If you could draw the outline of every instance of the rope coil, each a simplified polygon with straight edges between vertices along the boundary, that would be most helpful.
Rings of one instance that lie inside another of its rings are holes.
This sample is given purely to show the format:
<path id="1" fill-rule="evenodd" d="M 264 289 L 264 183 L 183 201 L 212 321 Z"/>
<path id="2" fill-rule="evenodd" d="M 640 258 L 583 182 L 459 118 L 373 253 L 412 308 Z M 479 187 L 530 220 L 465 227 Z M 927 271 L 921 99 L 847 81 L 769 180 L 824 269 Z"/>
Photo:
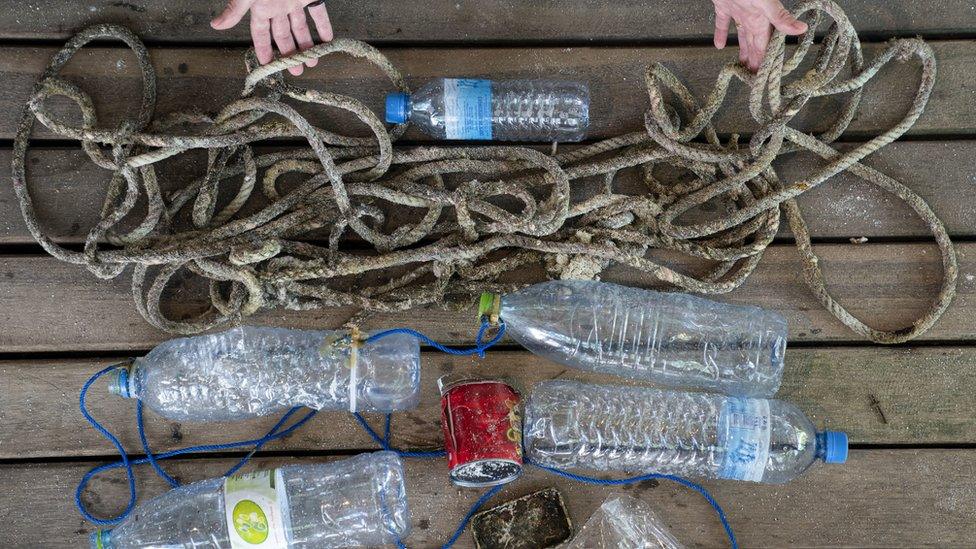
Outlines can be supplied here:
<path id="1" fill-rule="evenodd" d="M 903 343 L 930 329 L 954 297 L 958 269 L 955 253 L 944 226 L 922 198 L 901 183 L 859 162 L 908 131 L 923 111 L 935 82 L 936 64 L 931 48 L 919 39 L 895 39 L 874 59 L 866 62 L 853 27 L 839 7 L 828 0 L 803 2 L 795 13 L 811 26 L 791 55 L 786 54 L 784 34 L 775 31 L 760 70 L 754 76 L 734 62 L 724 66 L 703 106 L 663 64 L 652 64 L 644 77 L 650 102 L 644 129 L 552 156 L 522 146 L 393 148 L 406 126 L 387 128 L 373 112 L 355 98 L 291 85 L 280 72 L 314 58 L 344 52 L 378 67 L 398 90 L 409 92 L 402 75 L 378 50 L 355 40 L 339 39 L 260 67 L 249 53 L 243 95 L 212 117 L 182 112 L 155 119 L 156 78 L 144 45 L 125 27 L 98 24 L 75 35 L 55 57 L 34 88 L 14 142 L 13 182 L 29 232 L 54 258 L 84 266 L 98 277 L 113 278 L 133 265 L 132 289 L 138 311 L 157 328 L 180 334 L 196 333 L 273 306 L 295 309 L 353 306 L 365 311 L 400 311 L 426 305 L 466 306 L 483 291 L 504 292 L 525 285 L 504 282 L 504 274 L 542 263 L 551 278 L 595 278 L 612 263 L 630 266 L 681 289 L 703 293 L 731 292 L 753 271 L 778 231 L 782 210 L 802 257 L 802 276 L 819 301 L 852 331 L 877 343 Z M 943 282 L 929 309 L 910 325 L 892 332 L 869 327 L 831 297 L 796 198 L 844 170 L 904 200 L 930 228 L 942 255 Z M 34 209 L 25 169 L 28 140 L 36 120 L 62 138 L 78 139 L 93 163 L 112 172 L 100 220 L 89 232 L 82 252 L 65 249 L 44 233 Z M 139 114 L 113 129 L 99 127 L 92 100 L 80 88 L 58 77 L 62 68 L 89 40 L 118 38 L 135 52 L 144 81 Z M 865 85 L 889 62 L 919 61 L 921 78 L 910 107 L 898 123 L 862 145 L 842 153 L 830 146 L 855 118 Z M 209 284 L 210 310 L 188 320 L 174 321 L 162 313 L 160 299 L 178 271 L 189 271 Z M 749 88 L 749 112 L 759 127 L 748 143 L 721 142 L 712 122 L 735 78 Z M 154 164 L 193 149 L 208 150 L 207 173 L 172 193 L 162 192 Z M 344 136 L 312 125 L 289 102 L 313 104 L 348 111 L 372 131 L 372 138 Z M 844 95 L 831 126 L 817 137 L 805 134 L 787 125 L 813 98 Z M 808 151 L 828 161 L 825 166 L 794 183 L 781 182 L 771 162 L 796 151 Z M 670 250 L 715 262 L 703 276 L 682 273 L 646 256 L 650 249 Z M 45 101 L 58 95 L 75 102 L 82 122 L 73 126 L 49 112 Z M 726 209 L 717 219 L 691 224 L 677 224 L 683 214 L 715 199 Z M 624 195 L 614 188 L 615 175 L 628 167 L 640 170 L 646 190 Z M 284 152 L 255 154 L 252 144 L 272 138 L 302 138 L 308 145 Z M 594 176 L 604 177 L 605 191 L 584 199 L 571 197 L 571 182 Z M 421 219 L 384 232 L 388 217 L 400 209 L 425 211 Z M 684 173 L 677 183 L 663 183 L 654 173 L 665 166 Z M 339 248 L 353 237 L 374 249 L 369 255 Z M 814 47 L 815 31 L 824 17 L 833 20 L 824 38 Z M 261 209 L 243 214 L 243 205 L 263 193 Z M 286 192 L 279 187 L 284 176 L 305 178 Z M 133 210 L 140 201 L 148 205 L 140 220 Z M 327 245 L 313 244 L 316 234 L 327 234 Z M 221 192 L 233 197 L 219 208 Z M 501 199 L 517 206 L 498 206 Z"/>

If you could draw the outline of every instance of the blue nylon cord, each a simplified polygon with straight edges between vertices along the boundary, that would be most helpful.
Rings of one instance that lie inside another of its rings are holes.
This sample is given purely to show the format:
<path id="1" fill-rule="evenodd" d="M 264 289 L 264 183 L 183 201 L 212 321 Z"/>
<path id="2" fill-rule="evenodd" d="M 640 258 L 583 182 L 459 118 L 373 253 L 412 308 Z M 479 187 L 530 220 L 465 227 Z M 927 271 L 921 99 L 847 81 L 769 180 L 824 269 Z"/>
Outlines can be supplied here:
<path id="1" fill-rule="evenodd" d="M 504 487 L 504 485 L 496 485 L 482 494 L 480 498 L 475 502 L 461 521 L 452 536 L 442 547 L 442 549 L 448 549 L 454 545 L 461 535 L 474 515 L 481 507 Z"/>
<path id="2" fill-rule="evenodd" d="M 310 420 L 318 411 L 312 410 L 284 431 L 278 431 L 301 407 L 295 407 L 287 411 L 279 421 L 261 438 L 214 445 L 200 445 L 183 448 L 160 454 L 154 454 L 150 448 L 144 425 L 143 402 L 137 401 L 136 415 L 138 434 L 145 457 L 133 460 L 118 439 L 91 415 L 86 404 L 88 390 L 100 378 L 119 366 L 111 365 L 96 373 L 84 384 L 79 396 L 79 409 L 89 424 L 113 444 L 120 456 L 119 461 L 94 467 L 84 475 L 75 492 L 75 505 L 85 519 L 99 526 L 112 526 L 124 520 L 133 510 L 137 501 L 137 492 L 133 466 L 149 463 L 155 472 L 172 487 L 177 487 L 181 484 L 166 472 L 157 461 L 192 453 L 219 451 L 251 446 L 251 450 L 233 467 L 222 476 L 232 475 L 240 469 L 267 443 L 287 436 Z M 88 512 L 81 498 L 83 492 L 93 477 L 102 472 L 119 468 L 125 468 L 129 487 L 129 499 L 125 508 L 118 516 L 108 519 L 101 519 Z M 485 350 L 500 341 L 504 334 L 504 324 L 499 324 L 499 331 L 491 340 L 484 342 L 484 336 L 491 325 L 486 319 L 479 328 L 475 347 L 464 349 L 450 348 L 436 342 L 429 337 L 414 330 L 403 328 L 388 330 L 371 335 L 366 341 L 370 343 L 395 334 L 408 334 L 446 353 L 460 356 L 476 354 L 483 358 Z M 436 458 L 446 456 L 446 451 L 408 451 L 392 449 L 390 445 L 391 416 L 386 417 L 383 437 L 379 436 L 365 421 L 360 414 L 356 413 L 356 418 L 376 442 L 384 449 L 394 451 L 402 457 L 413 458 Z"/>
<path id="3" fill-rule="evenodd" d="M 148 462 L 156 473 L 168 483 L 172 488 L 178 487 L 180 483 L 163 470 L 150 448 L 144 427 L 143 414 L 143 404 L 141 400 L 138 400 L 136 408 L 136 416 L 138 435 L 145 455 Z"/>
<path id="4" fill-rule="evenodd" d="M 120 456 L 119 466 L 124 466 L 126 470 L 130 496 L 125 508 L 117 519 L 106 520 L 95 517 L 88 513 L 81 499 L 81 495 L 90 478 L 96 474 L 97 467 L 89 471 L 83 478 L 76 489 L 75 502 L 83 517 L 95 524 L 101 526 L 108 526 L 116 523 L 129 514 L 135 506 L 137 496 L 134 473 L 128 455 L 120 441 L 116 437 L 93 418 L 87 408 L 86 403 L 87 393 L 92 384 L 105 374 L 115 369 L 118 365 L 111 365 L 96 373 L 84 384 L 79 396 L 79 407 L 82 414 L 93 427 L 114 445 Z"/>
<path id="5" fill-rule="evenodd" d="M 244 466 L 253 455 L 267 443 L 289 435 L 310 420 L 318 411 L 312 410 L 285 430 L 278 432 L 300 408 L 291 408 L 262 438 L 214 445 L 199 445 L 156 454 L 151 451 L 144 429 L 142 401 L 137 404 L 136 417 L 140 441 L 146 457 L 132 460 L 118 439 L 91 416 L 86 405 L 87 391 L 96 380 L 118 366 L 112 365 L 94 374 L 83 386 L 79 399 L 81 413 L 92 426 L 115 446 L 121 456 L 119 461 L 95 467 L 86 473 L 76 489 L 75 504 L 85 519 L 99 526 L 112 526 L 124 520 L 134 508 L 137 498 L 133 466 L 150 463 L 155 472 L 174 487 L 180 484 L 164 471 L 157 461 L 191 453 L 225 450 L 253 445 L 253 449 L 223 476 L 229 476 Z M 125 467 L 129 485 L 130 498 L 124 511 L 113 519 L 101 519 L 89 514 L 81 500 L 81 495 L 91 478 L 104 471 Z M 729 539 L 732 549 L 738 549 L 737 540 L 722 508 L 704 487 L 679 476 L 655 473 L 620 479 L 603 479 L 581 475 L 532 462 L 526 459 L 525 463 L 565 478 L 589 484 L 610 486 L 623 485 L 654 479 L 670 480 L 700 493 L 716 512 Z M 498 332 L 489 342 L 482 342 L 490 323 L 483 321 L 477 335 L 475 347 L 463 349 L 447 347 L 412 329 L 400 328 L 379 332 L 368 337 L 365 342 L 372 342 L 396 334 L 407 334 L 445 353 L 460 356 L 478 355 L 483 358 L 486 350 L 502 339 L 505 331 L 505 324 L 500 322 Z M 446 456 L 446 451 L 408 451 L 392 448 L 391 441 L 392 414 L 385 414 L 383 436 L 379 435 L 359 412 L 354 412 L 353 416 L 364 430 L 383 450 L 392 451 L 405 458 L 437 458 Z M 505 486 L 499 484 L 484 492 L 468 511 L 449 540 L 441 548 L 449 549 L 460 537 L 472 518 L 482 506 Z M 400 549 L 408 548 L 394 533 L 396 546 Z"/>
<path id="6" fill-rule="evenodd" d="M 131 459 L 119 440 L 93 417 L 87 408 L 87 394 L 91 386 L 102 376 L 115 369 L 118 365 L 112 365 L 96 373 L 83 385 L 79 398 L 79 406 L 82 414 L 89 424 L 113 444 L 120 455 L 120 460 L 94 467 L 85 474 L 77 486 L 75 494 L 75 504 L 82 516 L 87 520 L 98 526 L 110 526 L 115 525 L 127 518 L 134 508 L 137 500 L 137 492 L 135 481 L 134 466 L 149 463 L 160 476 L 173 486 L 179 486 L 178 482 L 163 471 L 157 461 L 187 454 L 227 450 L 250 446 L 255 448 L 236 465 L 229 470 L 224 476 L 232 474 L 245 464 L 255 451 L 269 442 L 285 437 L 301 427 L 317 413 L 314 409 L 284 430 L 279 431 L 288 419 L 294 415 L 300 408 L 292 408 L 261 438 L 221 444 L 191 446 L 159 454 L 153 454 L 149 447 L 144 428 L 141 400 L 137 405 L 136 415 L 140 440 L 147 457 Z M 124 510 L 118 516 L 108 519 L 98 518 L 89 513 L 82 499 L 82 494 L 92 478 L 102 472 L 120 468 L 125 468 L 129 486 L 129 500 Z"/>
<path id="7" fill-rule="evenodd" d="M 719 504 L 704 487 L 679 476 L 657 473 L 653 473 L 621 479 L 604 479 L 572 473 L 564 470 L 535 463 L 526 459 L 525 463 L 547 471 L 561 477 L 589 484 L 611 486 L 631 484 L 648 480 L 660 479 L 672 481 L 695 491 L 703 496 L 716 512 L 729 540 L 732 549 L 738 549 L 737 540 L 725 513 Z"/>
<path id="8" fill-rule="evenodd" d="M 393 448 L 390 444 L 389 439 L 389 429 L 391 421 L 391 414 L 386 414 L 385 419 L 385 436 L 381 437 L 368 423 L 366 419 L 358 412 L 354 412 L 353 416 L 364 430 L 383 450 L 396 452 L 400 457 L 425 459 L 446 457 L 446 450 L 420 451 L 410 451 Z"/>
<path id="9" fill-rule="evenodd" d="M 486 350 L 497 343 L 503 338 L 505 331 L 505 323 L 501 320 L 498 325 L 498 331 L 492 339 L 486 342 L 483 341 L 484 335 L 491 326 L 490 322 L 483 320 L 478 332 L 475 346 L 468 348 L 456 348 L 446 346 L 415 330 L 407 328 L 396 328 L 383 331 L 374 334 L 365 339 L 367 344 L 391 335 L 402 334 L 410 335 L 427 345 L 445 353 L 457 356 L 464 356 L 477 355 L 483 359 Z"/>

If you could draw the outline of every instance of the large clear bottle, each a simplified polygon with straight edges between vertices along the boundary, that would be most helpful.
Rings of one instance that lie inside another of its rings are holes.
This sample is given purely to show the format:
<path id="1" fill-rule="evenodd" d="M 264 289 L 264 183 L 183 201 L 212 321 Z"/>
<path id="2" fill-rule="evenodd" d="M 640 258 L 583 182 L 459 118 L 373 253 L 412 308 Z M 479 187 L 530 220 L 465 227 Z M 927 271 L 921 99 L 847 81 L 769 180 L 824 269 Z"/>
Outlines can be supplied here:
<path id="1" fill-rule="evenodd" d="M 111 379 L 109 390 L 122 396 L 137 398 L 159 415 L 174 421 L 231 421 L 267 415 L 296 406 L 306 406 L 312 409 L 391 412 L 415 407 L 419 400 L 420 360 L 418 341 L 413 336 L 398 334 L 363 344 L 355 353 L 342 345 L 343 332 L 295 330 L 266 327 L 238 327 L 223 332 L 171 340 L 161 344 L 126 368 L 119 368 Z"/>
<path id="2" fill-rule="evenodd" d="M 658 292 L 596 281 L 557 280 L 540 283 L 500 297 L 500 318 L 506 323 L 506 333 L 533 353 L 575 368 L 627 377 L 674 387 L 703 389 L 744 396 L 773 396 L 781 383 L 787 337 L 787 323 L 781 315 L 752 306 L 725 304 L 686 294 Z"/>
<path id="3" fill-rule="evenodd" d="M 846 434 L 834 431 L 817 432 L 811 421 L 795 406 L 782 401 L 655 389 L 651 388 L 585 384 L 571 381 L 546 381 L 535 386 L 526 404 L 524 431 L 525 446 L 529 459 L 546 466 L 637 473 L 662 473 L 693 477 L 730 479 L 780 484 L 797 477 L 819 459 L 829 463 L 844 463 L 848 447 Z"/>
<path id="4" fill-rule="evenodd" d="M 188 549 L 236 549 L 244 547 L 284 547 L 302 549 L 377 546 L 392 544 L 408 535 L 410 524 L 401 459 L 394 452 L 378 452 L 329 463 L 294 465 L 272 470 L 201 481 L 181 486 L 137 506 L 129 517 L 114 529 L 96 532 L 91 535 L 91 549 L 132 549 L 143 548 Z"/>
<path id="5" fill-rule="evenodd" d="M 399 92 L 389 94 L 386 99 L 386 121 L 390 123 L 403 123 L 408 121 L 432 136 L 440 139 L 518 141 L 580 141 L 585 137 L 589 122 L 589 88 L 584 83 L 541 80 L 523 80 L 497 81 L 478 79 L 441 78 L 431 81 L 412 94 Z"/>

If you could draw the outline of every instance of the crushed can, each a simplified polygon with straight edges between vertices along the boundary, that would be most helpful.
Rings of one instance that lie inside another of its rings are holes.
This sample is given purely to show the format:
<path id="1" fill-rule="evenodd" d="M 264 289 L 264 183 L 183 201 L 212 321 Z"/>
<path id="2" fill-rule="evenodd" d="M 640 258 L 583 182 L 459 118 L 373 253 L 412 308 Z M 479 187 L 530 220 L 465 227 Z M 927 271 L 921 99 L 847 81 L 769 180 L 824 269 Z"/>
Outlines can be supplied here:
<path id="1" fill-rule="evenodd" d="M 519 392 L 508 383 L 497 379 L 445 376 L 438 380 L 441 396 L 442 422 L 451 480 L 456 485 L 467 487 L 487 487 L 511 482 L 521 476 L 523 463 L 522 446 L 522 424 Z"/>

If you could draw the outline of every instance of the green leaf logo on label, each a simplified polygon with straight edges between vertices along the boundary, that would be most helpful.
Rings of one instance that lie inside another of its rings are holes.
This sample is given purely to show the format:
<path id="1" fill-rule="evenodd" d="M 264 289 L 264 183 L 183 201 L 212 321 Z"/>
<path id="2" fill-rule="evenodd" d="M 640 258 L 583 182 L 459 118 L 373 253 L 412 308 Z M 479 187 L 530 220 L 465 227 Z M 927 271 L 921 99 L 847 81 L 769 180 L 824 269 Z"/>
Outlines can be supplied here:
<path id="1" fill-rule="evenodd" d="M 255 545 L 263 543 L 268 537 L 269 533 L 268 519 L 260 506 L 250 500 L 244 499 L 237 503 L 233 509 L 234 527 L 236 531 L 244 541 Z"/>

